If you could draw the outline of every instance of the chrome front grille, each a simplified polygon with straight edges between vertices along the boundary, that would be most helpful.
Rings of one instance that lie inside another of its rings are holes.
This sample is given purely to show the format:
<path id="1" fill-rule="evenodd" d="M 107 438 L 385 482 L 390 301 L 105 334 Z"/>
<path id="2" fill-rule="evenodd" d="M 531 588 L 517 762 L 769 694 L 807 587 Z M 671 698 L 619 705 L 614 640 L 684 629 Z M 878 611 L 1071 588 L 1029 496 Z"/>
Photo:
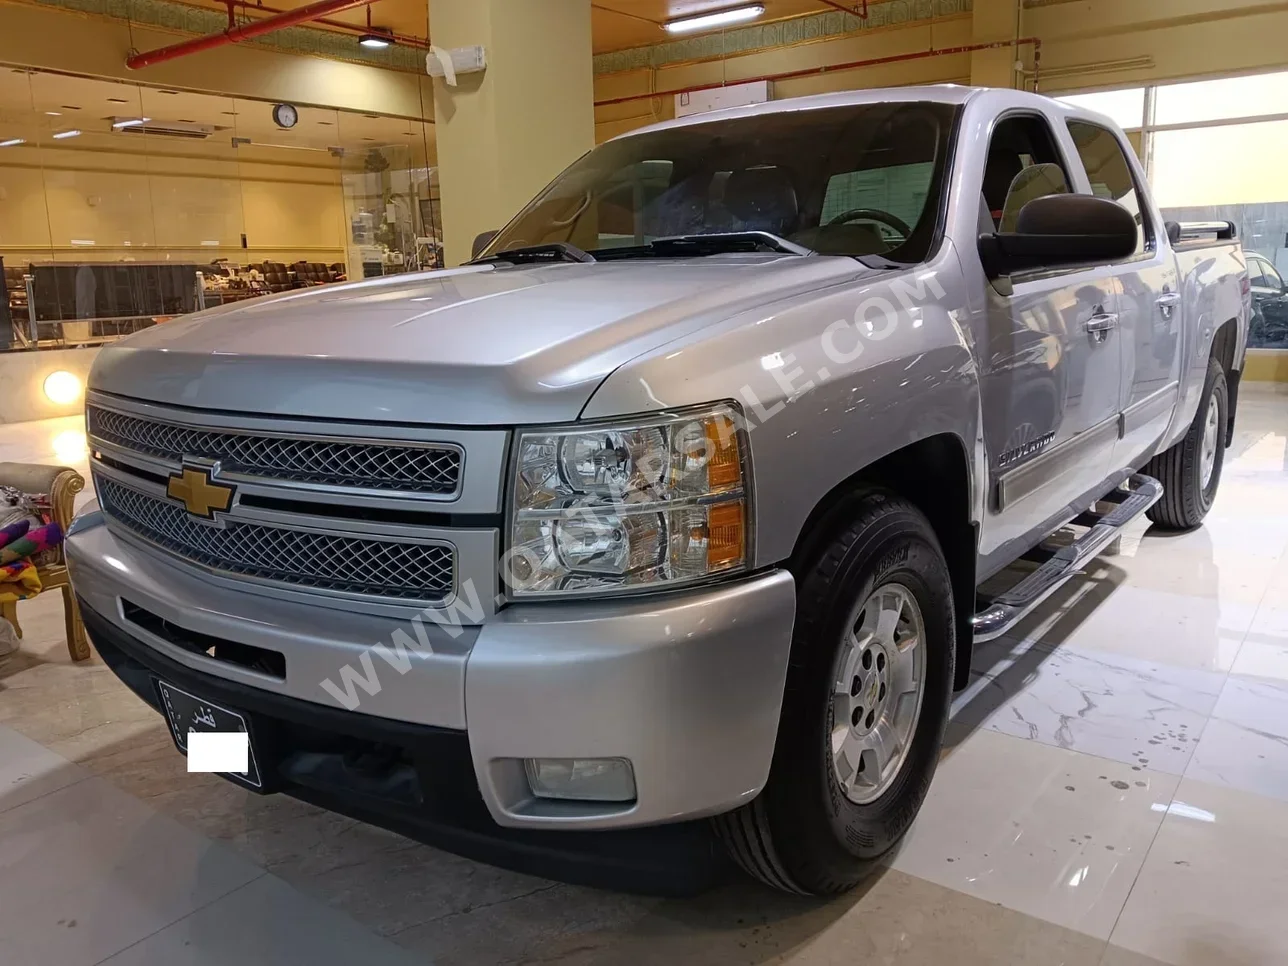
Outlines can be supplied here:
<path id="1" fill-rule="evenodd" d="M 461 484 L 462 454 L 459 448 L 438 444 L 421 445 L 279 436 L 242 431 L 218 431 L 128 415 L 95 405 L 87 406 L 87 427 L 91 439 L 167 461 L 180 462 L 186 457 L 219 462 L 223 474 L 239 474 L 290 483 L 353 488 L 382 492 L 399 492 L 441 497 L 456 494 Z"/>
<path id="2" fill-rule="evenodd" d="M 319 532 L 224 519 L 221 526 L 199 522 L 178 503 L 147 494 L 96 473 L 97 494 L 105 515 L 137 536 L 176 555 L 217 572 L 307 588 L 372 596 L 398 601 L 440 603 L 454 590 L 454 550 L 450 545 Z"/>

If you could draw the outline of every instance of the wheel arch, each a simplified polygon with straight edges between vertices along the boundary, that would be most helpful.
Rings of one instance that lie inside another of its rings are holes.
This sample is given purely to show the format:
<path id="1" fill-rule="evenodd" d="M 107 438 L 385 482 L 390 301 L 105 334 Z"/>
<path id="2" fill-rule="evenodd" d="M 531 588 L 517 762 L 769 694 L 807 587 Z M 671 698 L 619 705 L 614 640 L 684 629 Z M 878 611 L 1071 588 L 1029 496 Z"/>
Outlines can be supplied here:
<path id="1" fill-rule="evenodd" d="M 840 522 L 851 512 L 856 499 L 875 489 L 888 489 L 913 503 L 928 519 L 938 539 L 950 571 L 954 596 L 956 640 L 955 690 L 967 685 L 973 645 L 970 620 L 975 610 L 976 568 L 979 529 L 972 519 L 972 498 L 970 464 L 967 447 L 957 434 L 946 432 L 925 437 L 887 454 L 838 483 L 817 502 L 805 520 L 787 566 L 798 578 L 817 558 Z"/>
<path id="2" fill-rule="evenodd" d="M 1225 443 L 1227 447 L 1232 445 L 1235 416 L 1241 372 L 1235 370 L 1234 365 L 1239 333 L 1237 318 L 1231 318 L 1222 324 L 1214 334 L 1211 351 L 1211 357 L 1216 359 L 1221 365 L 1226 377 L 1228 398 L 1227 403 L 1227 424 L 1225 432 Z"/>

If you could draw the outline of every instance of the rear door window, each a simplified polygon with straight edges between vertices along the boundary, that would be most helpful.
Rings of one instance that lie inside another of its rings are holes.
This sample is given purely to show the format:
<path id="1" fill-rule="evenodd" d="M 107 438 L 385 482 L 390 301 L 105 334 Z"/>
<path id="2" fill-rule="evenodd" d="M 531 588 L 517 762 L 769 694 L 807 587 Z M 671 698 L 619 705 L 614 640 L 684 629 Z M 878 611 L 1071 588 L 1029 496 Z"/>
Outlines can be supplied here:
<path id="1" fill-rule="evenodd" d="M 1143 216 L 1144 209 L 1141 197 L 1120 140 L 1108 129 L 1086 121 L 1070 120 L 1068 127 L 1088 176 L 1093 194 L 1117 202 L 1131 212 L 1138 226 L 1136 255 L 1153 248 L 1153 241 L 1148 222 Z"/>

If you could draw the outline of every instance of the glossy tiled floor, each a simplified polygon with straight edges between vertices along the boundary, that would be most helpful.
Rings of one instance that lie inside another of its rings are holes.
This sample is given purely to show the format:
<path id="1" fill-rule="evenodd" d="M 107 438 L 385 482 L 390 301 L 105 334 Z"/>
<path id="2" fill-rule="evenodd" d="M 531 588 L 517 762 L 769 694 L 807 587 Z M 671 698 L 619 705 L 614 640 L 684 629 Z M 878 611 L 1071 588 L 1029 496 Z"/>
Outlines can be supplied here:
<path id="1" fill-rule="evenodd" d="M 971 688 L 957 699 L 948 747 L 923 814 L 889 869 L 853 895 L 825 903 L 782 897 L 740 881 L 690 901 L 642 899 L 562 885 L 482 866 L 286 799 L 253 797 L 211 776 L 187 775 L 160 722 L 96 661 L 74 668 L 67 659 L 57 598 L 23 604 L 24 649 L 0 667 L 0 962 L 6 966 L 120 964 L 615 963 L 972 964 L 1243 966 L 1288 962 L 1283 908 L 1288 885 L 1288 395 L 1247 388 L 1218 503 L 1203 529 L 1179 537 L 1132 529 L 1117 556 L 1103 558 L 1011 635 L 982 649 Z M 0 459 L 82 461 L 76 420 L 0 427 Z"/>

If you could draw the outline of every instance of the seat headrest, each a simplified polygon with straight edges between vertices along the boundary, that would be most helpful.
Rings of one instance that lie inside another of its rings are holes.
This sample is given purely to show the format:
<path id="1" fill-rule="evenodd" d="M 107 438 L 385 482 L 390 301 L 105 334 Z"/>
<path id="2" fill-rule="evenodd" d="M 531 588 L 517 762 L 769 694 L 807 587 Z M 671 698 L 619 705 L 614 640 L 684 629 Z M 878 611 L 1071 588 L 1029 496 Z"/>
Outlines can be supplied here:
<path id="1" fill-rule="evenodd" d="M 795 229 L 799 213 L 796 193 L 787 170 L 776 167 L 755 167 L 732 172 L 725 185 L 723 201 L 725 207 L 739 223 L 738 228 L 746 230 L 760 230 L 782 235 Z"/>
<path id="2" fill-rule="evenodd" d="M 1003 208 L 1000 230 L 1004 232 L 1015 232 L 1020 212 L 1029 201 L 1050 195 L 1068 193 L 1068 185 L 1061 167 L 1053 163 L 1042 163 L 1025 168 L 1015 176 L 1009 188 Z"/>

